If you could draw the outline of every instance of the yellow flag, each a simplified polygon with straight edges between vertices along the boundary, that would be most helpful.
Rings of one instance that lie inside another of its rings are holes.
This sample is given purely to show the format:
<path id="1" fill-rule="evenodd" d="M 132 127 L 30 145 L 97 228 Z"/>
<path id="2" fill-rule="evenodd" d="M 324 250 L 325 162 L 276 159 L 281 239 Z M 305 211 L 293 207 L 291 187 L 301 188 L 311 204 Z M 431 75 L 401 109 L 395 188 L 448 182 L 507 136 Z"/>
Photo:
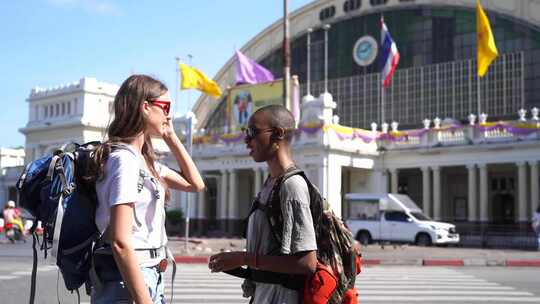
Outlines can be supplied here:
<path id="1" fill-rule="evenodd" d="M 494 38 L 491 29 L 490 22 L 481 6 L 480 1 L 478 0 L 477 3 L 477 14 L 476 18 L 477 28 L 477 58 L 478 76 L 483 77 L 487 71 L 492 61 L 498 56 L 498 52 L 496 47 Z"/>
<path id="2" fill-rule="evenodd" d="M 209 95 L 214 97 L 218 97 L 222 94 L 220 89 L 216 82 L 210 79 L 202 72 L 196 68 L 190 67 L 184 64 L 180 64 L 181 79 L 181 89 L 190 89 L 190 88 L 199 90 Z"/>

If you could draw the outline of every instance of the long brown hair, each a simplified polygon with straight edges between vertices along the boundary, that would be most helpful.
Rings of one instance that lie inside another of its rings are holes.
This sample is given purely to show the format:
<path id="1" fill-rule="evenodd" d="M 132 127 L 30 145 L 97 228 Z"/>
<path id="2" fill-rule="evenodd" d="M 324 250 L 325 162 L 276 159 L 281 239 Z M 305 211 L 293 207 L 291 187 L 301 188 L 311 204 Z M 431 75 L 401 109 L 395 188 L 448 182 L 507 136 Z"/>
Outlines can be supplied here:
<path id="1" fill-rule="evenodd" d="M 142 104 L 148 100 L 155 99 L 164 94 L 168 91 L 167 87 L 161 82 L 147 75 L 132 75 L 123 82 L 116 95 L 114 101 L 114 118 L 107 129 L 108 140 L 101 144 L 94 152 L 92 158 L 93 161 L 90 169 L 91 175 L 98 179 L 102 178 L 104 174 L 104 166 L 114 144 L 123 143 L 129 143 L 144 131 L 146 126 L 141 108 Z M 154 163 L 156 158 L 150 137 L 145 134 L 145 141 L 141 152 L 149 169 L 153 175 L 161 180 L 155 168 Z"/>

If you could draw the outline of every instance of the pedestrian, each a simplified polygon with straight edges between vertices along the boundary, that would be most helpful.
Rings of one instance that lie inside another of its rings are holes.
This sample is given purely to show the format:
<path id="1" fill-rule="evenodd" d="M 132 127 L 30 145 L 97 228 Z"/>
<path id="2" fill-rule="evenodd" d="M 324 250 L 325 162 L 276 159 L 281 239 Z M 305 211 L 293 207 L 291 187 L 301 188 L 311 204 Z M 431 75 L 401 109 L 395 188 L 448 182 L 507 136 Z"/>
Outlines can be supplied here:
<path id="1" fill-rule="evenodd" d="M 537 249 L 540 250 L 540 205 L 539 205 L 534 213 L 532 217 L 532 227 L 535 233 L 537 240 Z"/>
<path id="2" fill-rule="evenodd" d="M 95 269 L 99 283 L 92 286 L 91 303 L 165 303 L 162 273 L 167 264 L 165 222 L 165 202 L 170 195 L 169 188 L 192 192 L 204 190 L 204 183 L 193 161 L 174 131 L 170 115 L 171 99 L 165 84 L 146 75 L 132 75 L 123 82 L 114 99 L 114 118 L 107 130 L 108 140 L 99 146 L 94 155 L 94 168 L 97 172 L 96 188 L 98 199 L 98 205 L 96 213 L 96 225 L 103 234 L 103 241 L 99 242 L 94 254 Z M 180 168 L 179 172 L 171 169 L 155 160 L 151 137 L 163 138 Z"/>
<path id="3" fill-rule="evenodd" d="M 296 175 L 286 179 L 279 191 L 283 222 L 283 235 L 281 243 L 277 241 L 272 232 L 265 213 L 260 209 L 253 209 L 248 219 L 247 232 L 247 252 L 225 252 L 210 257 L 209 266 L 212 272 L 226 271 L 245 265 L 252 269 L 289 274 L 309 275 L 315 272 L 317 261 L 316 251 L 317 249 L 316 236 L 310 209 L 310 198 L 307 183 L 301 175 Z M 291 152 L 290 144 L 294 134 L 295 124 L 293 116 L 285 107 L 278 105 L 271 105 L 259 109 L 250 117 L 245 133 L 245 141 L 249 150 L 249 155 L 257 162 L 266 162 L 270 173 L 256 199 L 258 203 L 268 206 L 274 184 L 284 173 L 295 166 Z M 296 290 L 290 289 L 278 284 L 254 282 L 247 280 L 242 285 L 245 297 L 252 297 L 252 303 L 298 303 L 300 296 Z"/>
<path id="4" fill-rule="evenodd" d="M 7 200 L 5 207 L 3 211 L 3 216 L 5 223 L 10 223 L 18 227 L 21 233 L 24 235 L 26 234 L 23 222 L 21 216 L 21 212 L 19 208 L 17 208 L 15 203 L 13 200 L 9 200 L 8 202 Z"/>

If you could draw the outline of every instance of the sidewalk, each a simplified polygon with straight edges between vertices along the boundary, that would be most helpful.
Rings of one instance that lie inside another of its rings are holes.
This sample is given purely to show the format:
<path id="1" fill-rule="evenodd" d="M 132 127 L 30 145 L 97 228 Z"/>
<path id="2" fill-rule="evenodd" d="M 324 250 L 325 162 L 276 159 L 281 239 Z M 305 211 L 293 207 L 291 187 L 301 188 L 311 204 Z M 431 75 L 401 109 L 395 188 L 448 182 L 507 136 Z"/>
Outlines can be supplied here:
<path id="1" fill-rule="evenodd" d="M 374 244 L 362 247 L 363 265 L 405 265 L 428 266 L 527 266 L 540 267 L 540 251 L 535 251 L 504 249 L 487 249 L 452 247 L 421 247 L 405 245 L 399 246 Z M 190 238 L 186 251 L 184 238 L 172 237 L 169 240 L 169 247 L 173 253 L 178 263 L 207 263 L 209 255 L 226 251 L 242 251 L 245 247 L 245 240 L 237 238 Z"/>

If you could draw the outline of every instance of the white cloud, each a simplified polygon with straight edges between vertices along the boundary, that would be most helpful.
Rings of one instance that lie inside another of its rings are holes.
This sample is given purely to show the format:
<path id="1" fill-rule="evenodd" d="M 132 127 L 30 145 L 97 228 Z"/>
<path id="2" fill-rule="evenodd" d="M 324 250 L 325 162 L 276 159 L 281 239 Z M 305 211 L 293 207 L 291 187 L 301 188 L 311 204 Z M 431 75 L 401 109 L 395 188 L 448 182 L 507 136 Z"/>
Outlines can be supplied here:
<path id="1" fill-rule="evenodd" d="M 73 8 L 81 8 L 90 12 L 106 15 L 116 15 L 120 14 L 119 8 L 109 1 L 103 0 L 46 0 L 52 4 L 60 7 Z"/>

